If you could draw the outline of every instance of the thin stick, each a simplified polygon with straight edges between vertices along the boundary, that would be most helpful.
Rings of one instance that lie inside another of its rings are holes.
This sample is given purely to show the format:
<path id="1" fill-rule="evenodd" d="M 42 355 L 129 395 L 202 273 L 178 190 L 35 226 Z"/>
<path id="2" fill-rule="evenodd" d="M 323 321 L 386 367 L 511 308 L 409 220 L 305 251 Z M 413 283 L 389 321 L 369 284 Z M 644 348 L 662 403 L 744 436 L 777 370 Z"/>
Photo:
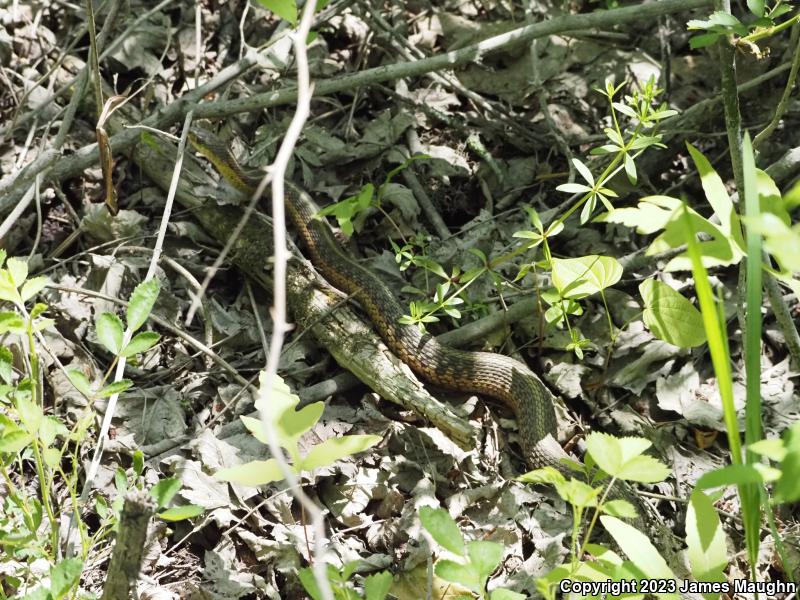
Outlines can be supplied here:
<path id="1" fill-rule="evenodd" d="M 256 194 L 260 195 L 270 174 L 272 193 L 274 258 L 273 327 L 262 386 L 270 393 L 277 378 L 278 365 L 285 334 L 291 329 L 287 319 L 286 277 L 288 260 L 290 256 L 287 248 L 284 200 L 284 181 L 288 164 L 309 114 L 312 94 L 305 43 L 311 27 L 316 2 L 307 0 L 303 10 L 301 21 L 293 37 L 297 70 L 297 101 L 296 110 L 270 171 L 258 187 Z M 302 490 L 295 474 L 285 461 L 282 450 L 278 444 L 268 404 L 262 401 L 257 404 L 260 420 L 272 454 L 282 473 L 292 494 L 309 516 L 314 534 L 314 543 L 312 571 L 321 596 L 325 600 L 333 600 L 333 594 L 327 576 L 327 567 L 325 559 L 325 525 L 323 513 Z"/>

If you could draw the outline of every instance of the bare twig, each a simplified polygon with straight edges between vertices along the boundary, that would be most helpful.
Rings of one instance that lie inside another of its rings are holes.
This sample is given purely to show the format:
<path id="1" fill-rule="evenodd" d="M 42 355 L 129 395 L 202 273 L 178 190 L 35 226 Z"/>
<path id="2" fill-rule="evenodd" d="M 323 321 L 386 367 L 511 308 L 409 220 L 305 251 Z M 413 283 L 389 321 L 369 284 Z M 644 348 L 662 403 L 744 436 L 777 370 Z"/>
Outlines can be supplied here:
<path id="1" fill-rule="evenodd" d="M 263 384 L 270 396 L 277 377 L 278 364 L 285 334 L 291 329 L 287 319 L 286 279 L 289 254 L 287 247 L 284 200 L 285 192 L 284 178 L 297 141 L 309 114 L 312 94 L 306 50 L 306 42 L 312 22 L 316 2 L 307 0 L 303 9 L 301 20 L 293 36 L 297 74 L 297 102 L 295 112 L 269 173 L 264 178 L 254 194 L 260 196 L 270 175 L 272 194 L 274 261 L 274 284 L 272 318 L 273 325 Z M 268 404 L 262 401 L 257 404 L 261 423 L 272 454 L 282 473 L 292 494 L 309 516 L 314 533 L 314 557 L 312 569 L 320 594 L 324 600 L 333 600 L 333 594 L 327 576 L 327 567 L 325 557 L 325 525 L 323 513 L 302 490 L 295 474 L 283 457 L 283 452 L 277 441 Z"/>

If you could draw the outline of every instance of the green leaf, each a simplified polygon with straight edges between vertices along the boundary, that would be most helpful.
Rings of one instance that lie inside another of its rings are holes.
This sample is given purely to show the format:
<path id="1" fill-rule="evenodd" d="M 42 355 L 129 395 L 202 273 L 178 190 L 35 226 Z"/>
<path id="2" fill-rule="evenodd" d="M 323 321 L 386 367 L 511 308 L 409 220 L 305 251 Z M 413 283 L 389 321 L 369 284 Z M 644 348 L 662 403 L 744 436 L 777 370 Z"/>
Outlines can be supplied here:
<path id="1" fill-rule="evenodd" d="M 238 483 L 242 485 L 254 487 L 265 485 L 274 481 L 279 481 L 284 479 L 283 475 L 277 463 L 273 458 L 265 461 L 261 460 L 257 461 L 253 461 L 232 467 L 221 469 L 214 474 L 217 479 Z"/>
<path id="2" fill-rule="evenodd" d="M 50 592 L 54 599 L 58 600 L 66 596 L 78 581 L 82 572 L 83 564 L 81 560 L 74 558 L 69 558 L 61 561 L 50 571 Z"/>
<path id="3" fill-rule="evenodd" d="M 312 428 L 319 420 L 324 410 L 324 402 L 315 402 L 304 407 L 297 411 L 292 408 L 286 409 L 275 424 L 281 445 L 285 447 L 295 446 L 300 437 Z"/>
<path id="4" fill-rule="evenodd" d="M 636 528 L 614 517 L 603 515 L 599 519 L 620 548 L 637 568 L 648 578 L 659 579 L 675 579 L 674 575 L 663 558 L 647 536 Z M 658 598 L 668 598 L 678 600 L 678 594 L 658 594 Z"/>
<path id="5" fill-rule="evenodd" d="M 562 184 L 556 187 L 556 190 L 559 191 L 571 194 L 583 194 L 592 191 L 592 188 L 583 184 L 573 183 L 565 183 L 567 184 Z"/>
<path id="6" fill-rule="evenodd" d="M 460 556 L 464 556 L 465 551 L 463 538 L 457 525 L 447 512 L 447 511 L 441 508 L 433 508 L 428 506 L 424 506 L 419 509 L 419 515 L 422 525 L 430 534 L 437 543 L 451 552 Z"/>
<path id="7" fill-rule="evenodd" d="M 495 542 L 480 540 L 467 542 L 466 546 L 467 554 L 470 562 L 476 571 L 481 581 L 486 580 L 497 567 L 504 554 L 504 545 Z"/>
<path id="8" fill-rule="evenodd" d="M 16 454 L 29 445 L 33 440 L 33 435 L 21 429 L 11 429 L 7 428 L 0 432 L 0 453 Z"/>
<path id="9" fill-rule="evenodd" d="M 182 485 L 180 480 L 173 478 L 167 478 L 160 481 L 150 489 L 150 494 L 156 502 L 158 509 L 162 508 L 168 505 L 180 489 Z"/>
<path id="10" fill-rule="evenodd" d="M 307 567 L 298 570 L 298 577 L 305 590 L 313 600 L 322 600 L 323 597 L 320 591 L 314 576 L 314 573 L 312 569 Z"/>
<path id="11" fill-rule="evenodd" d="M 20 315 L 15 312 L 8 311 L 0 312 L 0 334 L 8 332 L 22 335 L 26 333 L 26 329 L 25 322 Z"/>
<path id="12" fill-rule="evenodd" d="M 189 504 L 180 506 L 172 507 L 161 512 L 157 513 L 157 517 L 165 521 L 171 522 L 175 522 L 192 518 L 201 515 L 205 510 L 203 506 Z"/>
<path id="13" fill-rule="evenodd" d="M 391 588 L 393 581 L 393 577 L 390 571 L 383 571 L 366 577 L 363 584 L 365 596 L 365 600 L 384 600 Z"/>
<path id="14" fill-rule="evenodd" d="M 642 282 L 639 286 L 639 290 L 644 302 L 645 308 L 643 316 L 644 323 L 656 337 L 681 348 L 690 348 L 704 343 L 707 339 L 703 327 L 703 322 L 701 313 L 689 300 L 665 283 L 653 279 L 649 279 Z"/>
<path id="15" fill-rule="evenodd" d="M 5 300 L 18 305 L 23 303 L 22 302 L 11 275 L 8 270 L 2 269 L 0 272 L 0 300 Z"/>
<path id="16" fill-rule="evenodd" d="M 780 462 L 785 458 L 788 452 L 781 438 L 765 438 L 748 446 L 748 451 L 768 458 L 773 461 Z"/>
<path id="17" fill-rule="evenodd" d="M 109 397 L 115 394 L 120 394 L 133 386 L 133 382 L 129 379 L 121 379 L 106 386 L 97 392 L 98 397 Z"/>
<path id="18" fill-rule="evenodd" d="M 41 422 L 39 427 L 38 434 L 42 445 L 47 446 L 52 445 L 59 436 L 67 437 L 69 431 L 62 421 L 55 417 L 49 416 L 45 416 Z"/>
<path id="19" fill-rule="evenodd" d="M 42 454 L 43 459 L 48 468 L 53 469 L 60 463 L 61 459 L 61 453 L 59 449 L 53 448 L 45 448 Z"/>
<path id="20" fill-rule="evenodd" d="M 701 491 L 695 490 L 691 495 L 686 517 L 686 533 L 687 553 L 691 567 L 693 578 L 698 581 L 722 582 L 726 580 L 723 572 L 728 563 L 725 535 L 718 516 L 709 497 Z"/>
<path id="21" fill-rule="evenodd" d="M 120 318 L 114 314 L 109 312 L 104 312 L 96 319 L 96 331 L 98 339 L 105 348 L 114 355 L 118 355 L 122 347 L 124 331 L 124 326 Z"/>
<path id="22" fill-rule="evenodd" d="M 155 332 L 140 332 L 134 336 L 121 352 L 121 356 L 125 357 L 129 357 L 146 351 L 153 347 L 160 339 L 160 335 Z"/>
<path id="23" fill-rule="evenodd" d="M 595 181 L 593 176 L 591 172 L 587 166 L 583 162 L 576 158 L 572 158 L 572 163 L 576 169 L 584 179 L 590 186 L 594 187 Z"/>
<path id="24" fill-rule="evenodd" d="M 636 208 L 619 208 L 599 216 L 594 220 L 604 222 L 620 223 L 632 228 L 636 228 L 637 233 L 644 235 L 650 235 L 665 228 L 675 211 L 680 205 L 680 200 L 667 196 L 649 196 L 641 199 Z"/>
<path id="25" fill-rule="evenodd" d="M 624 480 L 651 483 L 664 480 L 669 474 L 671 470 L 657 460 L 642 453 L 653 444 L 649 440 L 632 437 L 618 438 L 608 434 L 593 431 L 586 439 L 587 449 L 595 463 L 608 475 Z"/>
<path id="26" fill-rule="evenodd" d="M 13 380 L 14 373 L 13 368 L 13 356 L 10 350 L 6 347 L 0 345 L 0 379 L 6 384 L 10 384 Z"/>
<path id="27" fill-rule="evenodd" d="M 260 4 L 281 18 L 287 21 L 293 26 L 297 26 L 298 14 L 297 6 L 295 0 L 258 0 Z"/>
<path id="28" fill-rule="evenodd" d="M 66 373 L 70 381 L 75 388 L 86 397 L 92 397 L 91 389 L 91 385 L 89 380 L 83 372 L 74 368 L 67 368 Z"/>
<path id="29" fill-rule="evenodd" d="M 382 438 L 376 435 L 348 435 L 336 438 L 330 438 L 319 444 L 315 445 L 301 461 L 297 467 L 299 471 L 312 470 L 330 465 L 341 459 L 363 451 L 378 443 Z"/>
<path id="30" fill-rule="evenodd" d="M 15 288 L 19 288 L 26 280 L 28 273 L 28 265 L 27 261 L 13 257 L 8 259 L 6 266 L 12 282 Z"/>
<path id="31" fill-rule="evenodd" d="M 136 476 L 141 476 L 144 470 L 145 464 L 144 454 L 141 450 L 137 448 L 134 452 L 132 458 L 132 468 Z"/>
<path id="32" fill-rule="evenodd" d="M 134 290 L 129 300 L 126 319 L 128 328 L 133 332 L 137 331 L 147 320 L 158 297 L 160 289 L 160 282 L 156 279 L 150 279 L 139 284 Z"/>
<path id="33" fill-rule="evenodd" d="M 564 298 L 581 298 L 596 293 L 613 285 L 619 281 L 623 272 L 621 264 L 615 258 L 604 256 L 591 255 L 572 259 L 563 259 L 553 258 L 552 263 L 552 276 L 553 284 Z"/>
<path id="34" fill-rule="evenodd" d="M 604 512 L 612 516 L 620 518 L 628 518 L 632 519 L 636 518 L 638 514 L 634 506 L 625 500 L 619 499 L 611 500 L 604 503 L 603 508 Z"/>
<path id="35" fill-rule="evenodd" d="M 49 278 L 43 276 L 39 276 L 28 280 L 24 283 L 20 292 L 20 295 L 24 303 L 44 289 L 50 282 Z"/>
<path id="36" fill-rule="evenodd" d="M 800 423 L 796 423 L 785 433 L 785 447 L 786 453 L 781 462 L 781 468 L 782 474 L 775 486 L 775 497 L 777 501 L 786 503 L 791 502 L 796 502 L 800 497 L 800 478 L 797 477 L 797 473 L 800 472 Z"/>
<path id="37" fill-rule="evenodd" d="M 41 423 L 44 417 L 42 408 L 28 397 L 16 397 L 16 408 L 21 421 L 29 433 L 38 434 Z"/>
<path id="38" fill-rule="evenodd" d="M 698 480 L 695 485 L 695 490 L 702 490 L 725 486 L 751 484 L 762 484 L 763 480 L 761 474 L 752 465 L 738 464 L 733 464 L 703 474 Z"/>
<path id="39" fill-rule="evenodd" d="M 561 472 L 551 466 L 546 466 L 526 473 L 517 478 L 518 481 L 536 484 L 554 484 L 552 485 L 563 483 L 566 481 Z"/>
<path id="40" fill-rule="evenodd" d="M 480 590 L 482 582 L 474 568 L 469 564 L 464 565 L 451 560 L 442 559 L 436 562 L 434 569 L 434 573 L 439 577 L 447 581 L 461 585 L 475 592 Z"/>
<path id="41" fill-rule="evenodd" d="M 602 488 L 594 488 L 582 481 L 575 479 L 571 479 L 565 483 L 556 485 L 556 489 L 562 499 L 576 507 L 582 509 L 596 506 L 598 497 Z"/>
<path id="42" fill-rule="evenodd" d="M 757 17 L 763 17 L 765 13 L 765 4 L 764 0 L 747 0 L 747 5 L 749 10 Z"/>

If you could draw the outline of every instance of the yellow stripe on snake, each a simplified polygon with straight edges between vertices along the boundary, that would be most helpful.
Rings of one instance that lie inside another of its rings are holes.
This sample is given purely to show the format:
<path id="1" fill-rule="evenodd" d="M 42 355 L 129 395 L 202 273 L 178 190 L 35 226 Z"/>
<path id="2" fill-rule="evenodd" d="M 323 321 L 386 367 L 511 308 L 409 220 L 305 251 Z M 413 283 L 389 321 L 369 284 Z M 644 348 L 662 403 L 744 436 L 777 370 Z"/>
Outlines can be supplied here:
<path id="1" fill-rule="evenodd" d="M 309 196 L 294 186 L 286 184 L 285 207 L 315 267 L 332 284 L 358 301 L 389 348 L 418 375 L 426 381 L 445 388 L 461 392 L 485 394 L 502 402 L 512 409 L 518 422 L 520 443 L 526 460 L 532 469 L 548 465 L 564 470 L 561 460 L 566 455 L 555 440 L 556 419 L 550 393 L 536 374 L 519 361 L 500 354 L 459 350 L 443 345 L 432 336 L 421 332 L 416 325 L 404 325 L 399 322 L 406 311 L 387 286 L 375 275 L 352 259 L 340 245 L 326 221 L 316 217 L 319 209 Z M 228 147 L 207 131 L 196 129 L 190 133 L 190 142 L 240 191 L 252 195 L 258 182 L 242 169 Z"/>

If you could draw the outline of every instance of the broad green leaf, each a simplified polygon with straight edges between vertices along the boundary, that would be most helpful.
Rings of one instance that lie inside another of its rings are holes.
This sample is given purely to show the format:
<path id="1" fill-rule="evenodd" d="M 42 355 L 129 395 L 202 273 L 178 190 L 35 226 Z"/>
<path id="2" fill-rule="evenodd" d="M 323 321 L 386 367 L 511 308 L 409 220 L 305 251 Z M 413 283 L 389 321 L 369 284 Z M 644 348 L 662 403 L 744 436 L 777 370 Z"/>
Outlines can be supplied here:
<path id="1" fill-rule="evenodd" d="M 37 435 L 44 415 L 41 407 L 28 397 L 18 397 L 16 400 L 16 407 L 21 421 L 24 425 L 28 432 L 29 432 Z"/>
<path id="2" fill-rule="evenodd" d="M 281 18 L 287 21 L 293 26 L 297 25 L 298 13 L 296 2 L 295 0 L 258 0 L 260 4 Z"/>
<path id="3" fill-rule="evenodd" d="M 78 581 L 83 569 L 83 562 L 75 558 L 69 558 L 61 561 L 50 571 L 50 592 L 55 600 L 65 597 L 71 589 Z"/>
<path id="4" fill-rule="evenodd" d="M 146 351 L 153 347 L 160 339 L 160 335 L 155 332 L 140 332 L 134 336 L 131 340 L 125 347 L 121 353 L 122 356 L 129 357 Z"/>
<path id="5" fill-rule="evenodd" d="M 564 298 L 581 298 L 593 294 L 613 285 L 620 280 L 623 270 L 619 262 L 611 257 L 591 255 L 572 259 L 561 259 L 555 258 L 551 261 L 553 266 L 552 275 L 553 284 Z"/>
<path id="6" fill-rule="evenodd" d="M 277 463 L 274 459 L 253 461 L 232 467 L 221 469 L 214 474 L 216 478 L 222 480 L 241 484 L 247 486 L 255 487 L 268 484 L 274 481 L 279 481 L 284 479 L 283 475 Z"/>
<path id="7" fill-rule="evenodd" d="M 0 269 L 0 300 L 5 300 L 18 305 L 22 303 L 22 302 L 11 275 L 7 269 Z"/>
<path id="8" fill-rule="evenodd" d="M 202 514 L 205 510 L 203 506 L 189 504 L 180 506 L 172 507 L 161 512 L 156 515 L 159 518 L 165 521 L 171 522 L 175 522 L 193 518 Z"/>
<path id="9" fill-rule="evenodd" d="M 504 545 L 495 542 L 480 540 L 467 542 L 466 547 L 467 555 L 470 562 L 473 566 L 481 580 L 487 579 L 497 567 L 504 554 Z"/>
<path id="10" fill-rule="evenodd" d="M 733 464 L 703 474 L 698 480 L 695 485 L 695 490 L 703 490 L 723 486 L 753 484 L 762 484 L 763 480 L 761 475 L 752 465 L 738 464 Z"/>
<path id="11" fill-rule="evenodd" d="M 316 582 L 313 570 L 309 567 L 305 567 L 298 570 L 298 578 L 306 591 L 313 600 L 322 600 L 322 595 Z"/>
<path id="12" fill-rule="evenodd" d="M 370 575 L 365 578 L 363 584 L 365 596 L 365 600 L 384 600 L 388 594 L 393 583 L 393 577 L 390 571 L 384 571 Z"/>
<path id="13" fill-rule="evenodd" d="M 695 580 L 716 582 L 725 581 L 724 570 L 728 563 L 725 535 L 717 514 L 709 497 L 701 491 L 694 491 L 691 495 L 686 517 L 686 534 L 687 552 L 692 574 Z"/>
<path id="14" fill-rule="evenodd" d="M 698 170 L 706 197 L 713 209 L 720 222 L 720 229 L 725 236 L 732 236 L 734 240 L 740 249 L 744 249 L 744 242 L 738 216 L 722 180 L 702 153 L 693 146 L 687 143 L 687 147 Z"/>
<path id="15" fill-rule="evenodd" d="M 150 489 L 150 494 L 156 502 L 158 509 L 162 508 L 168 505 L 180 489 L 182 485 L 180 480 L 173 478 L 167 478 L 160 481 Z"/>
<path id="16" fill-rule="evenodd" d="M 565 479 L 561 472 L 551 466 L 547 466 L 528 472 L 518 477 L 518 481 L 536 484 L 556 484 L 565 482 Z"/>
<path id="17" fill-rule="evenodd" d="M 576 507 L 581 508 L 595 507 L 602 488 L 594 488 L 582 481 L 575 479 L 571 479 L 561 484 L 556 484 L 556 489 L 562 499 Z"/>
<path id="18" fill-rule="evenodd" d="M 702 240 L 694 240 L 701 254 L 703 265 L 707 268 L 715 266 L 726 266 L 740 262 L 744 254 L 739 245 L 731 243 L 731 237 L 723 232 L 716 226 L 693 210 L 687 207 L 685 215 L 682 208 L 674 212 L 663 233 L 654 240 L 646 251 L 646 255 L 651 256 L 686 244 L 686 237 L 688 229 L 686 221 L 689 220 L 692 231 L 696 234 L 701 233 L 707 235 L 709 239 Z M 664 269 L 668 271 L 691 270 L 691 261 L 688 254 L 684 252 L 670 260 Z"/>
<path id="19" fill-rule="evenodd" d="M 444 559 L 436 562 L 434 569 L 434 573 L 439 577 L 447 581 L 461 585 L 475 592 L 479 591 L 482 583 L 478 574 L 471 564 L 463 564 L 450 560 Z"/>
<path id="20" fill-rule="evenodd" d="M 749 10 L 757 17 L 763 17 L 765 12 L 765 0 L 747 0 L 747 5 Z"/>
<path id="21" fill-rule="evenodd" d="M 790 228 L 777 216 L 769 212 L 762 212 L 756 217 L 745 217 L 746 226 L 755 232 L 761 234 L 764 238 L 764 247 L 778 262 L 784 271 L 796 273 L 800 272 L 800 224 Z"/>
<path id="22" fill-rule="evenodd" d="M 460 556 L 464 556 L 465 552 L 464 541 L 458 526 L 446 510 L 439 508 L 433 508 L 428 506 L 424 506 L 419 509 L 419 515 L 421 523 L 437 543 L 451 552 Z"/>
<path id="23" fill-rule="evenodd" d="M 267 412 L 274 416 L 274 424 L 278 421 L 287 409 L 293 409 L 299 402 L 299 397 L 293 394 L 287 384 L 278 376 L 274 376 L 270 387 L 266 377 L 266 373 L 262 371 L 259 377 L 259 392 L 257 396 L 255 404 L 259 410 L 266 409 Z"/>
<path id="24" fill-rule="evenodd" d="M 381 440 L 381 436 L 371 435 L 348 435 L 336 438 L 330 438 L 319 444 L 313 446 L 297 467 L 301 471 L 314 469 L 328 466 L 343 458 L 363 451 L 376 444 Z"/>
<path id="25" fill-rule="evenodd" d="M 158 297 L 160 289 L 160 282 L 156 279 L 150 279 L 139 284 L 134 290 L 129 300 L 126 319 L 128 328 L 133 332 L 137 331 L 147 320 Z"/>
<path id="26" fill-rule="evenodd" d="M 308 405 L 297 411 L 292 408 L 286 409 L 275 424 L 276 432 L 279 444 L 288 450 L 293 451 L 296 447 L 300 437 L 312 428 L 319 420 L 324 410 L 324 402 L 317 402 L 312 404 Z"/>
<path id="27" fill-rule="evenodd" d="M 6 267 L 10 276 L 11 281 L 16 288 L 19 288 L 26 280 L 28 273 L 28 266 L 27 261 L 18 258 L 12 257 L 7 260 Z"/>
<path id="28" fill-rule="evenodd" d="M 42 445 L 47 446 L 52 445 L 59 436 L 67 436 L 69 431 L 64 423 L 55 417 L 49 416 L 45 416 L 40 423 L 38 434 Z"/>
<path id="29" fill-rule="evenodd" d="M 644 302 L 645 307 L 643 318 L 645 324 L 655 336 L 678 347 L 687 348 L 697 346 L 705 342 L 706 338 L 701 313 L 689 300 L 665 283 L 653 279 L 649 279 L 642 282 L 639 286 L 639 290 Z"/>
<path id="30" fill-rule="evenodd" d="M 619 499 L 607 501 L 603 505 L 604 512 L 612 516 L 620 518 L 628 518 L 632 519 L 637 517 L 638 513 L 633 505 L 625 500 Z"/>
<path id="31" fill-rule="evenodd" d="M 782 439 L 778 438 L 765 438 L 748 446 L 749 451 L 768 458 L 774 461 L 779 462 L 784 459 L 788 452 Z"/>
<path id="32" fill-rule="evenodd" d="M 8 430 L 7 429 L 0 432 L 0 453 L 16 454 L 29 445 L 33 440 L 33 436 L 29 433 L 21 429 Z"/>
<path id="33" fill-rule="evenodd" d="M 605 433 L 593 432 L 586 439 L 587 449 L 595 463 L 606 473 L 613 477 L 629 481 L 635 481 L 649 483 L 661 481 L 669 475 L 670 471 L 664 464 L 653 458 L 642 453 L 652 445 L 650 441 L 642 438 L 629 437 L 619 438 Z"/>
<path id="34" fill-rule="evenodd" d="M 25 302 L 43 290 L 51 282 L 48 278 L 43 276 L 39 276 L 28 280 L 24 283 L 20 291 L 20 295 L 24 303 Z"/>
<path id="35" fill-rule="evenodd" d="M 121 379 L 106 386 L 97 392 L 98 397 L 109 397 L 115 394 L 120 394 L 133 386 L 133 382 L 129 379 Z"/>
<path id="36" fill-rule="evenodd" d="M 9 311 L 0 312 L 0 334 L 8 332 L 19 334 L 26 334 L 26 329 L 25 322 L 18 313 Z"/>
<path id="37" fill-rule="evenodd" d="M 675 576 L 648 537 L 636 528 L 614 517 L 604 515 L 599 518 L 603 525 L 620 548 L 637 568 L 648 578 L 659 579 L 674 579 Z M 666 598 L 678 600 L 679 596 L 675 594 L 658 594 L 658 598 Z"/>
<path id="38" fill-rule="evenodd" d="M 61 460 L 61 451 L 56 448 L 51 447 L 43 449 L 42 456 L 45 464 L 51 469 L 55 469 Z"/>
<path id="39" fill-rule="evenodd" d="M 124 331 L 124 326 L 120 318 L 114 314 L 109 312 L 104 312 L 96 319 L 96 331 L 98 339 L 105 348 L 114 355 L 118 355 L 122 347 Z"/>
<path id="40" fill-rule="evenodd" d="M 89 380 L 83 372 L 74 368 L 68 368 L 66 373 L 70 381 L 76 389 L 86 397 L 91 397 L 91 385 Z"/>

